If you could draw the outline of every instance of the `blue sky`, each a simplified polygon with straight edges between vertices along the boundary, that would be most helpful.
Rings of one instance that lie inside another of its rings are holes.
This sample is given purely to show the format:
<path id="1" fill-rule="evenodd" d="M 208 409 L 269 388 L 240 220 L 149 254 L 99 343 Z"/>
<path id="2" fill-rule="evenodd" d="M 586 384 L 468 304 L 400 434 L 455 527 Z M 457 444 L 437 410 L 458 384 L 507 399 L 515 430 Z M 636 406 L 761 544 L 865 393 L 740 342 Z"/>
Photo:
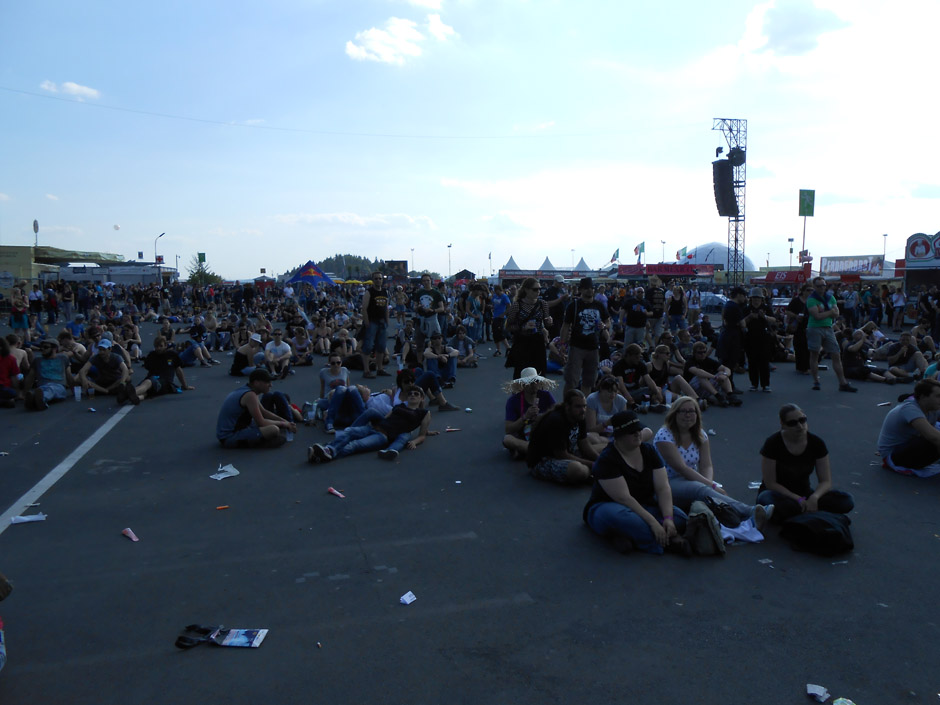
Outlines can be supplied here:
<path id="1" fill-rule="evenodd" d="M 917 0 L 887 3 L 868 0 L 678 3 L 445 0 L 246 3 L 205 1 L 151 4 L 46 2 L 5 4 L 0 21 L 0 244 L 32 244 L 32 219 L 40 220 L 40 244 L 153 257 L 154 241 L 170 265 L 204 250 L 211 268 L 226 277 L 247 278 L 343 252 L 408 261 L 447 274 L 449 242 L 452 268 L 485 272 L 512 257 L 522 267 L 537 267 L 547 255 L 558 266 L 580 259 L 597 268 L 618 248 L 627 263 L 636 244 L 645 240 L 648 261 L 671 260 L 677 249 L 726 238 L 727 222 L 716 214 L 709 166 L 723 138 L 711 129 L 713 117 L 748 119 L 747 255 L 757 263 L 788 264 L 787 237 L 802 238 L 796 198 L 801 187 L 817 190 L 816 215 L 807 226 L 807 247 L 816 256 L 881 253 L 901 258 L 908 234 L 940 231 L 940 141 L 936 137 L 934 29 L 940 24 L 940 4 Z"/>

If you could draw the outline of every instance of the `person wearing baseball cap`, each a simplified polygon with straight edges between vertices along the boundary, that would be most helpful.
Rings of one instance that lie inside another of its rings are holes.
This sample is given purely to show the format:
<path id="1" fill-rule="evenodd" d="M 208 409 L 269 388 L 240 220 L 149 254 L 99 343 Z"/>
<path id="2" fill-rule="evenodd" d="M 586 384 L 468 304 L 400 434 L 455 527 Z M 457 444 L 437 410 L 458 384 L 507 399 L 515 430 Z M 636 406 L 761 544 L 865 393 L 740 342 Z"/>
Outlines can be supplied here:
<path id="1" fill-rule="evenodd" d="M 266 368 L 257 368 L 250 372 L 247 384 L 232 392 L 225 399 L 218 415 L 216 434 L 221 445 L 227 449 L 258 447 L 277 447 L 284 444 L 287 440 L 280 430 L 296 432 L 296 424 L 265 408 L 262 404 L 261 397 L 269 393 L 272 385 L 272 377 Z"/>
<path id="2" fill-rule="evenodd" d="M 637 415 L 630 410 L 616 413 L 611 419 L 613 441 L 601 453 L 593 467 L 594 481 L 591 496 L 584 508 L 582 518 L 592 531 L 611 540 L 617 549 L 626 554 L 636 548 L 647 553 L 660 554 L 666 551 L 688 556 L 692 553 L 690 544 L 682 537 L 688 517 L 677 507 L 673 506 L 671 491 L 666 470 L 660 457 L 651 444 L 642 440 L 644 428 Z"/>

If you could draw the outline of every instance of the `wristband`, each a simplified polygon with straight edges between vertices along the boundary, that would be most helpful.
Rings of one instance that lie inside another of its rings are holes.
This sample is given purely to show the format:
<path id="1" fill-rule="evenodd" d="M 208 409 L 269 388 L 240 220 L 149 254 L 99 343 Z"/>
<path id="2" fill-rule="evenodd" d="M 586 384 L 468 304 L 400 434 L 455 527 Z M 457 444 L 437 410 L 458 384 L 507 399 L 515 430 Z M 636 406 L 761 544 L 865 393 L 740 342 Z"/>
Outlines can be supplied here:
<path id="1" fill-rule="evenodd" d="M 713 490 L 717 489 L 717 483 L 712 481 L 711 486 Z"/>
<path id="2" fill-rule="evenodd" d="M 806 501 L 806 498 L 801 496 L 802 497 L 798 497 L 798 503 L 802 503 Z"/>
<path id="3" fill-rule="evenodd" d="M 663 522 L 665 522 L 667 520 L 673 520 L 673 515 L 663 516 Z"/>

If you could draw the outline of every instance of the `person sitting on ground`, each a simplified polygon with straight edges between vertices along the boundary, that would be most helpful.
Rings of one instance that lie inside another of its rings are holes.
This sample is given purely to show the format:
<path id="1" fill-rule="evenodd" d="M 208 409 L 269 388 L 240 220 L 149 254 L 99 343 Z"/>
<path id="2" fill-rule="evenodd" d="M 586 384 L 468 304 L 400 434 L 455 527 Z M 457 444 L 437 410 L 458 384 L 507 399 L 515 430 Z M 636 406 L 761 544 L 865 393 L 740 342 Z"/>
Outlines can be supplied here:
<path id="1" fill-rule="evenodd" d="M 924 356 L 913 342 L 911 334 L 907 332 L 902 332 L 899 337 L 899 342 L 889 345 L 886 359 L 889 365 L 889 371 L 897 377 L 906 378 L 912 375 L 916 379 L 922 378 L 927 367 L 927 362 Z"/>
<path id="2" fill-rule="evenodd" d="M 649 395 L 650 401 L 649 411 L 662 412 L 666 410 L 665 399 L 663 393 L 652 380 L 649 374 L 649 366 L 642 358 L 642 348 L 637 343 L 631 343 L 626 347 L 622 358 L 615 363 L 612 369 L 612 374 L 621 381 L 620 393 L 633 403 L 638 403 L 642 401 L 644 395 Z"/>
<path id="3" fill-rule="evenodd" d="M 15 359 L 21 373 L 27 375 L 32 365 L 33 355 L 32 350 L 24 349 L 22 339 L 14 333 L 10 333 L 6 337 L 10 349 L 10 353 Z"/>
<path id="4" fill-rule="evenodd" d="M 194 367 L 198 362 L 201 367 L 207 368 L 212 366 L 213 361 L 206 349 L 204 345 L 200 345 L 191 340 L 186 340 L 179 346 L 178 353 L 181 361 L 184 367 Z"/>
<path id="5" fill-rule="evenodd" d="M 293 355 L 291 359 L 292 364 L 300 366 L 313 366 L 313 345 L 303 326 L 294 326 L 294 336 L 288 341 L 293 351 Z"/>
<path id="6" fill-rule="evenodd" d="M 273 377 L 283 379 L 291 373 L 290 364 L 293 353 L 290 344 L 283 339 L 283 332 L 280 328 L 273 330 L 273 340 L 267 343 L 265 347 L 265 362 Z"/>
<path id="7" fill-rule="evenodd" d="M 550 411 L 555 405 L 555 399 L 550 390 L 557 386 L 554 381 L 538 374 L 534 367 L 524 368 L 521 377 L 504 385 L 505 391 L 510 394 L 505 406 L 505 433 L 502 444 L 509 450 L 514 460 L 526 457 L 532 427 L 538 417 Z"/>
<path id="8" fill-rule="evenodd" d="M 313 331 L 313 335 L 315 342 L 314 344 L 316 352 L 322 355 L 329 355 L 332 331 L 325 317 L 318 318 L 316 326 Z"/>
<path id="9" fill-rule="evenodd" d="M 530 475 L 536 478 L 564 484 L 579 484 L 589 481 L 591 474 L 591 464 L 598 454 L 587 437 L 585 418 L 587 405 L 585 395 L 578 389 L 573 389 L 565 393 L 561 404 L 539 417 L 531 430 L 526 460 Z"/>
<path id="10" fill-rule="evenodd" d="M 139 327 L 134 323 L 130 314 L 125 313 L 122 317 L 121 328 L 120 333 L 124 348 L 127 349 L 133 362 L 139 361 L 142 357 L 142 351 L 141 347 L 142 343 L 139 331 Z"/>
<path id="11" fill-rule="evenodd" d="M 693 502 L 698 500 L 706 502 L 720 523 L 734 527 L 744 520 L 753 519 L 756 528 L 762 531 L 767 520 L 773 513 L 773 506 L 750 505 L 732 498 L 715 479 L 709 440 L 702 426 L 701 410 L 696 399 L 682 395 L 674 401 L 654 439 L 654 445 L 665 463 L 674 504 L 688 513 Z"/>
<path id="12" fill-rule="evenodd" d="M 345 328 L 341 328 L 337 333 L 330 346 L 331 354 L 335 352 L 341 355 L 344 360 L 354 354 L 356 350 L 356 340 L 350 337 L 349 330 Z"/>
<path id="13" fill-rule="evenodd" d="M 414 320 L 408 317 L 401 328 L 397 331 L 395 339 L 394 353 L 399 360 L 399 365 L 403 366 L 418 365 L 418 360 L 417 352 L 414 347 L 415 339 L 415 333 Z"/>
<path id="14" fill-rule="evenodd" d="M 790 403 L 782 406 L 779 411 L 780 430 L 767 438 L 760 451 L 762 481 L 757 498 L 757 503 L 763 505 L 774 504 L 773 521 L 780 522 L 802 513 L 820 511 L 847 514 L 854 508 L 854 501 L 850 493 L 833 489 L 828 449 L 823 439 L 809 432 L 806 415 L 797 405 Z M 818 483 L 815 489 L 811 486 L 810 478 L 815 471 Z"/>
<path id="15" fill-rule="evenodd" d="M 458 351 L 452 347 L 443 344 L 443 335 L 439 332 L 431 335 L 429 339 L 429 344 L 422 355 L 427 372 L 437 375 L 441 379 L 443 389 L 449 389 L 456 384 L 456 376 Z"/>
<path id="16" fill-rule="evenodd" d="M 698 342 L 693 345 L 693 357 L 687 361 L 684 376 L 686 380 L 694 390 L 710 404 L 725 407 L 742 405 L 741 400 L 733 395 L 733 389 L 731 381 L 731 371 L 715 359 L 708 356 L 708 346 L 702 342 Z"/>
<path id="17" fill-rule="evenodd" d="M 111 340 L 101 339 L 97 346 L 97 353 L 88 359 L 79 371 L 79 377 L 83 391 L 87 395 L 94 393 L 102 395 L 118 395 L 118 402 L 122 404 L 121 394 L 129 381 L 130 375 L 128 368 L 121 358 L 113 353 Z"/>
<path id="18" fill-rule="evenodd" d="M 883 466 L 901 474 L 929 477 L 940 473 L 940 381 L 933 379 L 924 379 L 915 384 L 913 395 L 889 411 L 884 420 L 877 443 Z"/>
<path id="19" fill-rule="evenodd" d="M 670 359 L 670 348 L 666 345 L 658 345 L 653 350 L 648 368 L 648 372 L 651 382 L 656 386 L 657 396 L 665 399 L 667 390 L 678 396 L 688 396 L 705 406 L 704 399 L 700 403 L 697 394 L 689 383 L 685 380 L 680 371 L 676 372 Z"/>
<path id="20" fill-rule="evenodd" d="M 406 402 L 393 407 L 385 417 L 376 409 L 368 409 L 349 427 L 337 433 L 335 439 L 328 445 L 317 444 L 308 448 L 307 457 L 309 463 L 326 462 L 356 453 L 376 451 L 381 459 L 394 460 L 402 449 L 414 450 L 425 441 L 429 435 L 436 435 L 428 430 L 431 416 L 430 412 L 423 407 L 424 393 L 416 384 L 405 388 Z M 412 439 L 411 432 L 419 430 L 418 436 Z"/>
<path id="21" fill-rule="evenodd" d="M 668 551 L 687 556 L 692 556 L 691 545 L 682 537 L 688 517 L 682 510 L 674 505 L 666 470 L 656 450 L 649 444 L 641 440 L 644 428 L 635 412 L 623 411 L 611 418 L 614 439 L 599 456 L 593 466 L 595 480 L 590 497 L 582 513 L 583 520 L 596 534 L 609 539 L 620 552 L 627 553 L 636 548 L 647 553 L 658 554 Z"/>
<path id="22" fill-rule="evenodd" d="M 74 379 L 69 368 L 68 357 L 59 353 L 58 341 L 52 337 L 40 343 L 41 356 L 33 359 L 33 364 L 24 382 L 25 404 L 26 409 L 41 411 L 47 409 L 50 403 L 61 401 L 67 398 L 67 387 L 73 386 Z"/>
<path id="23" fill-rule="evenodd" d="M 232 376 L 244 376 L 248 375 L 255 369 L 263 367 L 264 363 L 264 350 L 263 339 L 259 333 L 252 333 L 249 338 L 247 343 L 237 348 L 234 355 L 232 365 L 229 374 Z"/>
<path id="24" fill-rule="evenodd" d="M 459 325 L 455 336 L 450 341 L 449 346 L 457 350 L 458 353 L 456 362 L 456 366 L 460 368 L 477 368 L 479 359 L 475 352 L 475 343 L 469 336 L 465 326 Z"/>
<path id="25" fill-rule="evenodd" d="M 74 339 L 80 339 L 84 336 L 85 328 L 84 322 L 85 318 L 83 314 L 80 313 L 75 315 L 74 320 L 68 321 L 65 325 L 64 329 L 68 330 L 72 335 Z"/>
<path id="26" fill-rule="evenodd" d="M 149 353 L 144 360 L 143 365 L 148 375 L 136 388 L 131 381 L 125 388 L 124 397 L 133 404 L 137 405 L 142 398 L 151 398 L 162 395 L 179 393 L 184 390 L 192 390 L 196 388 L 187 384 L 180 359 L 176 352 L 168 348 L 166 339 L 158 335 L 153 340 L 154 350 Z M 175 385 L 173 381 L 174 375 L 179 381 L 179 386 Z"/>
<path id="27" fill-rule="evenodd" d="M 888 370 L 879 372 L 868 364 L 868 359 L 870 348 L 867 337 L 861 329 L 856 329 L 850 336 L 843 332 L 840 344 L 842 348 L 842 361 L 844 374 L 847 379 L 864 381 L 869 380 L 876 382 L 883 382 L 890 385 L 894 384 L 898 381 L 898 377 Z"/>
<path id="28" fill-rule="evenodd" d="M 57 336 L 60 352 L 68 357 L 70 362 L 70 368 L 74 375 L 78 373 L 88 357 L 86 347 L 75 341 L 71 333 L 64 328 Z"/>
<path id="29" fill-rule="evenodd" d="M 296 425 L 285 417 L 267 409 L 262 404 L 263 397 L 270 393 L 272 382 L 271 374 L 265 368 L 258 368 L 249 373 L 247 385 L 230 393 L 224 401 L 218 415 L 216 436 L 222 446 L 228 449 L 258 447 L 277 447 L 286 442 L 286 436 L 281 434 L 281 430 L 293 433 L 296 429 Z"/>
<path id="30" fill-rule="evenodd" d="M 610 420 L 615 414 L 629 409 L 630 403 L 627 398 L 618 393 L 618 379 L 608 374 L 602 377 L 597 386 L 597 390 L 588 395 L 585 421 L 589 439 L 598 454 L 608 444 L 610 437 L 610 432 L 609 428 Z"/>
<path id="31" fill-rule="evenodd" d="M 4 337 L 0 337 L 0 408 L 13 408 L 15 404 L 23 378 L 15 358 L 11 353 L 9 342 Z"/>

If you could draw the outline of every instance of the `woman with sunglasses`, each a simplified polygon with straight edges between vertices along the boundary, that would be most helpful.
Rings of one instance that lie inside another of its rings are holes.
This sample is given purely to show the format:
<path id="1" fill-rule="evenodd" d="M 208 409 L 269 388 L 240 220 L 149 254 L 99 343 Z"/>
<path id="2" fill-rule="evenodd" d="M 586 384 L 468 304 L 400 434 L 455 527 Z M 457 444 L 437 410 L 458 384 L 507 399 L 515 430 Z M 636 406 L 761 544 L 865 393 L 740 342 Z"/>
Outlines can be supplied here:
<path id="1" fill-rule="evenodd" d="M 766 506 L 746 504 L 733 498 L 716 482 L 708 437 L 702 426 L 701 410 L 698 401 L 688 396 L 682 396 L 674 401 L 654 439 L 656 449 L 665 462 L 674 504 L 687 512 L 695 500 L 706 502 L 720 523 L 732 527 L 738 526 L 743 520 L 753 519 L 756 529 L 762 530 L 767 520 L 775 512 L 771 502 Z"/>
<path id="2" fill-rule="evenodd" d="M 512 346 L 507 356 L 506 366 L 514 368 L 513 380 L 520 378 L 523 368 L 534 367 L 540 375 L 546 372 L 547 329 L 551 327 L 552 321 L 547 303 L 539 298 L 541 290 L 538 280 L 533 277 L 528 277 L 523 282 L 507 312 L 505 325 L 513 337 Z"/>
<path id="3" fill-rule="evenodd" d="M 808 431 L 808 420 L 805 414 L 797 405 L 791 403 L 783 405 L 779 412 L 780 430 L 768 438 L 761 449 L 761 462 L 762 482 L 757 499 L 760 504 L 775 504 L 774 521 L 779 522 L 805 512 L 825 511 L 846 514 L 854 508 L 854 501 L 850 493 L 832 489 L 831 469 L 828 451 L 824 440 Z M 817 483 L 815 490 L 811 485 L 810 479 L 815 471 Z"/>

